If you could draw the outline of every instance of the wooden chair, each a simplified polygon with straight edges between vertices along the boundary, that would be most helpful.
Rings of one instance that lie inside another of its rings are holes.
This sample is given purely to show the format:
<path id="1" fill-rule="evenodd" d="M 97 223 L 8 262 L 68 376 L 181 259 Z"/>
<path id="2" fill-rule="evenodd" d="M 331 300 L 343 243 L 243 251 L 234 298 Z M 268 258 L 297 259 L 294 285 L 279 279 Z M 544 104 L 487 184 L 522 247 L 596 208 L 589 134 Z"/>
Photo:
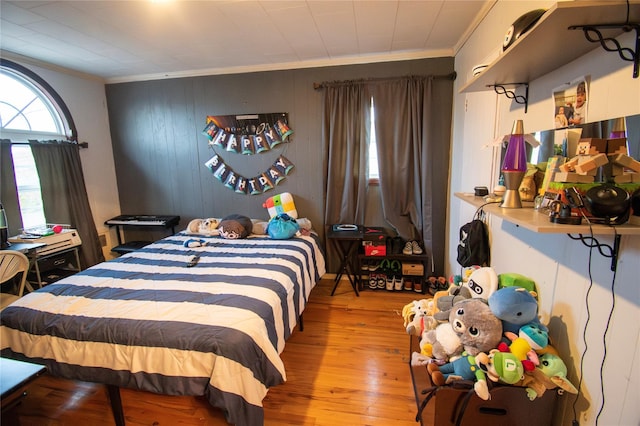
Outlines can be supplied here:
<path id="1" fill-rule="evenodd" d="M 13 278 L 20 273 L 22 273 L 17 295 L 4 292 L 0 294 L 0 310 L 22 297 L 26 284 L 27 274 L 29 267 L 29 259 L 22 252 L 11 250 L 2 250 L 0 253 L 0 283 L 3 283 Z"/>

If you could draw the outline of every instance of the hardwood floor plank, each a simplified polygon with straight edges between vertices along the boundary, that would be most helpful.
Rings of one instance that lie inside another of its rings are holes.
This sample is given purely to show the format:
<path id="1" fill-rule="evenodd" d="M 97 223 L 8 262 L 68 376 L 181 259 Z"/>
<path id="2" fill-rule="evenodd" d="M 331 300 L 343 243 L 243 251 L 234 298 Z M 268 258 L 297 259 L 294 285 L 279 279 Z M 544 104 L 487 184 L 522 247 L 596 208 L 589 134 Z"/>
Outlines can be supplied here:
<path id="1" fill-rule="evenodd" d="M 287 383 L 270 389 L 264 401 L 265 425 L 326 426 L 358 425 L 387 426 L 415 426 L 416 408 L 409 369 L 409 339 L 403 328 L 402 307 L 411 301 L 426 296 L 410 292 L 363 291 L 357 298 L 348 282 L 342 282 L 332 298 L 333 280 L 322 280 L 312 292 L 304 316 L 304 332 L 295 331 L 287 342 L 282 357 L 287 371 Z M 114 425 L 106 390 L 103 385 L 65 380 L 45 375 L 34 382 L 23 402 L 2 419 L 2 425 L 49 426 Z M 127 425 L 227 425 L 222 412 L 210 406 L 204 397 L 168 396 L 122 388 L 121 395 Z"/>

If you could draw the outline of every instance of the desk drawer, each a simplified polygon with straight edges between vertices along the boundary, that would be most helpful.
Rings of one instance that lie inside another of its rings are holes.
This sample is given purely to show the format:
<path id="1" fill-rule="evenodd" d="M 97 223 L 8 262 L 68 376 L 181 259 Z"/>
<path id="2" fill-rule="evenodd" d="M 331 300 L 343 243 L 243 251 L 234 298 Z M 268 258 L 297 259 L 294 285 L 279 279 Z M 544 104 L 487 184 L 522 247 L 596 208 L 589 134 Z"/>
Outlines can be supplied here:
<path id="1" fill-rule="evenodd" d="M 68 269 L 79 270 L 78 265 L 76 265 L 75 251 L 70 251 L 58 254 L 54 254 L 46 257 L 37 259 L 39 269 L 41 273 L 55 269 Z"/>

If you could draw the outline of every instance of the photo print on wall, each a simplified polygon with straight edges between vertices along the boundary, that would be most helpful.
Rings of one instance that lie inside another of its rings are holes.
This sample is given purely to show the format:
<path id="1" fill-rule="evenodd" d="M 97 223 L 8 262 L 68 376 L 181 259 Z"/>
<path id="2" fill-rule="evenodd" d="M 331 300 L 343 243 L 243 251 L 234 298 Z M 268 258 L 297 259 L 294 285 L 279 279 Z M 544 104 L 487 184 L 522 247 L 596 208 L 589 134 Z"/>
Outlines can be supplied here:
<path id="1" fill-rule="evenodd" d="M 554 108 L 553 114 L 554 118 L 554 128 L 559 129 L 583 124 L 587 122 L 588 94 L 590 76 L 583 76 L 561 86 L 553 90 Z"/>

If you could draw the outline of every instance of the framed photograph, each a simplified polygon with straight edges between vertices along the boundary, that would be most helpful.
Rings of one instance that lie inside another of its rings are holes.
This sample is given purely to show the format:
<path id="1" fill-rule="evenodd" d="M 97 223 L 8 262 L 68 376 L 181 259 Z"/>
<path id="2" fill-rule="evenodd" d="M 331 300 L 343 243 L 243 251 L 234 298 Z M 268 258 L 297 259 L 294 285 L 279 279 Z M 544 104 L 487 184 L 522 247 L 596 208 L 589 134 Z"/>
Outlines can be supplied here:
<path id="1" fill-rule="evenodd" d="M 588 102 L 589 76 L 584 76 L 553 90 L 554 108 L 553 114 L 554 120 L 554 128 L 559 129 L 583 124 L 588 122 L 587 113 L 588 115 Z"/>

